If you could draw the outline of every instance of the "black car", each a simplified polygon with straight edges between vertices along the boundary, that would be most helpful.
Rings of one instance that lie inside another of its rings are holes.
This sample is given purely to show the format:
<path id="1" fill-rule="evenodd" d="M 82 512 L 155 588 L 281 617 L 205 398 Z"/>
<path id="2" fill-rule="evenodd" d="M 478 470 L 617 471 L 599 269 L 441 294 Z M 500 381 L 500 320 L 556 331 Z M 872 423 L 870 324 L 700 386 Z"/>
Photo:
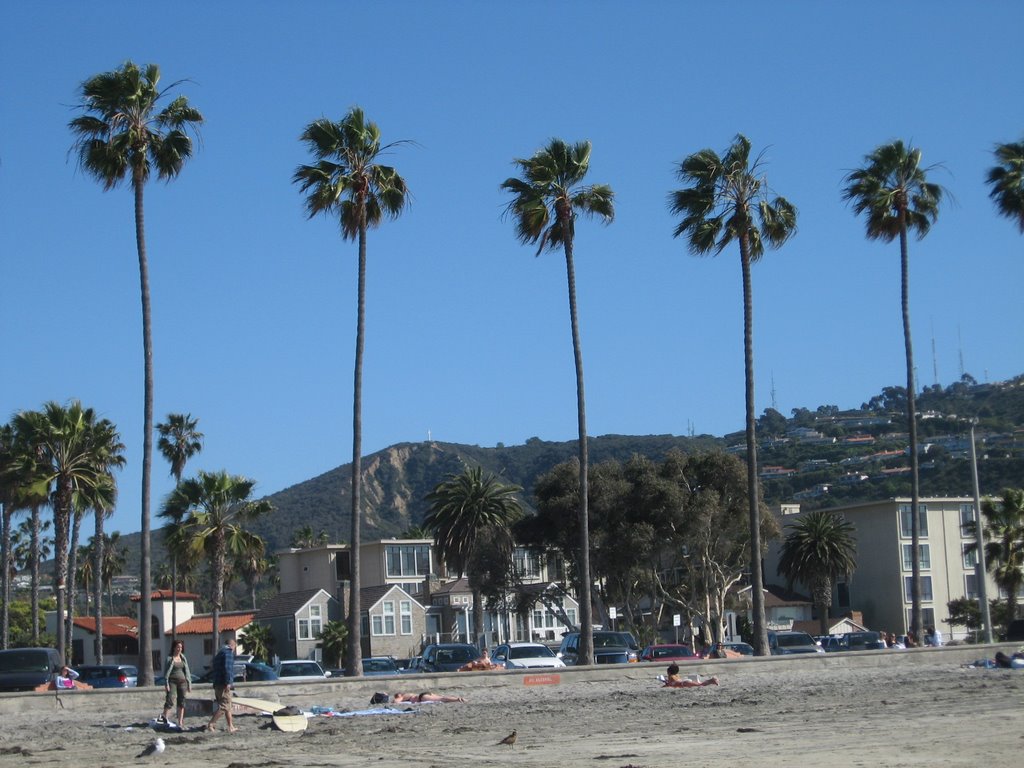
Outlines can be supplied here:
<path id="1" fill-rule="evenodd" d="M 441 643 L 427 646 L 422 653 L 421 672 L 447 672 L 456 671 L 464 665 L 481 657 L 481 651 L 474 645 L 461 643 Z"/>
<path id="2" fill-rule="evenodd" d="M 234 676 L 232 681 L 237 682 L 276 681 L 279 677 L 275 670 L 267 665 L 259 662 L 236 662 L 233 669 Z M 210 683 L 213 678 L 213 669 L 208 669 L 198 678 L 199 682 Z"/>
<path id="3" fill-rule="evenodd" d="M 638 662 L 640 653 L 640 649 L 632 633 L 615 631 L 599 630 L 593 632 L 593 640 L 595 663 L 600 664 Z M 557 655 L 567 665 L 576 665 L 578 661 L 580 632 L 569 632 L 564 635 Z"/>
<path id="4" fill-rule="evenodd" d="M 57 651 L 52 648 L 17 648 L 13 649 L 0 650 L 0 691 L 29 691 L 51 680 L 54 672 L 59 670 L 63 663 Z"/>

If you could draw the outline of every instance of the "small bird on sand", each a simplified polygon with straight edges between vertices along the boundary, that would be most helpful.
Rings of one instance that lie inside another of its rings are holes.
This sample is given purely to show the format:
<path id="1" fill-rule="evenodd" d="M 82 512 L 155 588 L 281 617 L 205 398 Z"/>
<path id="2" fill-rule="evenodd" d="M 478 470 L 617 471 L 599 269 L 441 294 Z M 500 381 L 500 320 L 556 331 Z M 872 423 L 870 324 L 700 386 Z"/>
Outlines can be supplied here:
<path id="1" fill-rule="evenodd" d="M 156 754 L 162 754 L 165 750 L 165 744 L 162 738 L 157 738 L 141 752 L 135 757 L 139 758 L 146 757 Z"/>
<path id="2" fill-rule="evenodd" d="M 517 738 L 517 731 L 514 729 L 509 735 L 496 744 L 499 745 L 507 745 L 513 748 Z"/>

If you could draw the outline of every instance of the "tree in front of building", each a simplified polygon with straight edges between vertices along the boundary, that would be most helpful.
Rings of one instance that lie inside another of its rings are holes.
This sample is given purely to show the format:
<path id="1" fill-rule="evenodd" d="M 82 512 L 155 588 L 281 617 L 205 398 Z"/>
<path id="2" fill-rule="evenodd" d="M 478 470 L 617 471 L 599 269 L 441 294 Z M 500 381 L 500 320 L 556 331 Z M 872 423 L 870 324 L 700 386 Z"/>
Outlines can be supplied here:
<path id="1" fill-rule="evenodd" d="M 782 546 L 777 572 L 787 578 L 789 589 L 796 581 L 806 585 L 811 593 L 812 601 L 818 614 L 820 634 L 829 634 L 829 609 L 832 604 L 832 593 L 836 579 L 842 576 L 850 577 L 856 566 L 856 543 L 853 524 L 825 508 L 808 512 L 787 527 L 788 531 Z"/>

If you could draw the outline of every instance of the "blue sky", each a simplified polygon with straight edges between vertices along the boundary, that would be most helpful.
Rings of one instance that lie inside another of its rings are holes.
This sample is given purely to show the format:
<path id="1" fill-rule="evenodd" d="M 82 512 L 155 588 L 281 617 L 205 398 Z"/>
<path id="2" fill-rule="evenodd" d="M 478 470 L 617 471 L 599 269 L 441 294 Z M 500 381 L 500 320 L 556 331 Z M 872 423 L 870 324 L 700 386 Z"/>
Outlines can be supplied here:
<path id="1" fill-rule="evenodd" d="M 0 16 L 0 416 L 76 397 L 119 425 L 128 452 L 113 529 L 138 531 L 142 425 L 141 323 L 130 189 L 106 192 L 75 168 L 68 129 L 81 80 L 130 60 L 156 63 L 206 117 L 201 146 L 178 180 L 146 188 L 146 220 L 153 304 L 157 419 L 174 410 L 199 417 L 207 446 L 188 469 L 223 469 L 257 479 L 259 493 L 272 493 L 350 461 L 356 250 L 328 219 L 307 220 L 291 173 L 309 157 L 297 139 L 307 122 L 361 105 L 388 140 L 413 140 L 389 156 L 413 191 L 410 209 L 369 236 L 363 453 L 425 438 L 487 446 L 576 437 L 575 394 L 563 257 L 517 244 L 500 187 L 515 157 L 527 157 L 551 137 L 594 142 L 590 180 L 616 190 L 616 220 L 608 227 L 584 220 L 577 226 L 576 257 L 590 434 L 723 434 L 743 427 L 742 311 L 738 252 L 696 259 L 675 239 L 666 200 L 679 159 L 706 146 L 721 151 L 742 131 L 764 155 L 770 185 L 799 208 L 798 235 L 754 267 L 757 411 L 835 404 L 848 409 L 904 379 L 897 245 L 871 242 L 840 196 L 843 176 L 877 145 L 898 137 L 921 147 L 951 197 L 926 240 L 911 242 L 911 301 L 919 383 L 952 383 L 964 370 L 982 382 L 1006 379 L 1022 372 L 1024 238 L 993 210 L 983 179 L 994 144 L 1024 137 L 1024 81 L 1019 38 L 1024 8 L 1019 2 L 704 3 L 520 2 L 177 2 L 171 17 L 161 5 L 98 1 L 5 4 Z M 171 485 L 164 462 L 154 458 L 154 513 Z"/>

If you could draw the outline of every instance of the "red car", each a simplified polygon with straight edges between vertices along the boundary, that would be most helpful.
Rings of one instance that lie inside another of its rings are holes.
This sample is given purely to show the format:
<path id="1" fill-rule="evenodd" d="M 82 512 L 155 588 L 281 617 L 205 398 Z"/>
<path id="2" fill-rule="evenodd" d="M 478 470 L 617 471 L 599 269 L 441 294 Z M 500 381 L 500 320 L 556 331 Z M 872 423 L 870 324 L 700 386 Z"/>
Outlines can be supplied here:
<path id="1" fill-rule="evenodd" d="M 647 646 L 643 651 L 640 657 L 640 661 L 666 663 L 676 661 L 685 661 L 694 660 L 699 658 L 689 646 L 678 644 L 656 644 Z"/>

